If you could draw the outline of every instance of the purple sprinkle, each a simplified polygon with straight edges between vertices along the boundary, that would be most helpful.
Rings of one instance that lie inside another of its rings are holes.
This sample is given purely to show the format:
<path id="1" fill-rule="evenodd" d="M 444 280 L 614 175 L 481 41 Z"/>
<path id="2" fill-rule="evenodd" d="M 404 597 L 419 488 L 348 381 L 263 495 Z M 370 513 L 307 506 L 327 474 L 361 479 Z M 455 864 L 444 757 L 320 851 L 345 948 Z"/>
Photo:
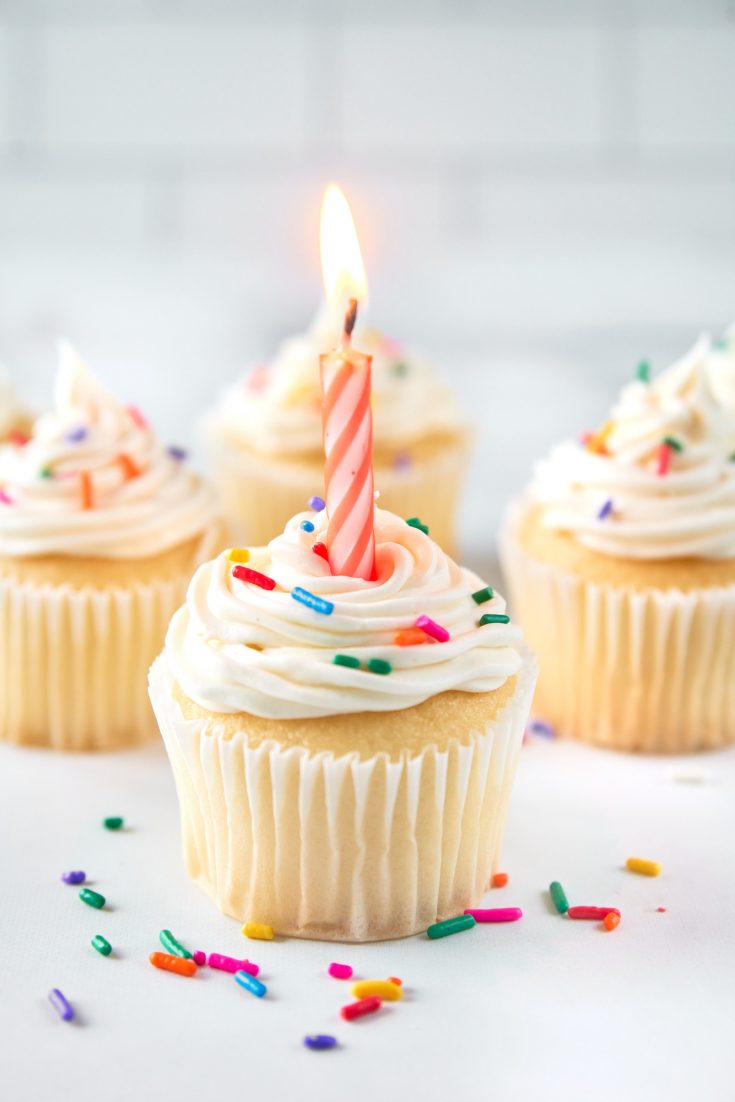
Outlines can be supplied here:
<path id="1" fill-rule="evenodd" d="M 539 736 L 549 738 L 553 738 L 555 734 L 553 726 L 545 721 L 539 720 L 531 720 L 528 727 L 529 733 Z"/>
<path id="2" fill-rule="evenodd" d="M 169 455 L 174 459 L 178 461 L 185 461 L 188 457 L 188 453 L 186 449 L 178 446 L 171 446 L 167 449 Z"/>
<path id="3" fill-rule="evenodd" d="M 413 463 L 409 454 L 404 452 L 405 453 L 399 453 L 395 456 L 393 464 L 394 468 L 398 470 L 405 470 L 410 468 Z"/>
<path id="4" fill-rule="evenodd" d="M 308 503 L 308 507 L 316 512 L 322 512 L 325 508 L 325 502 L 321 497 L 317 496 L 313 496 L 309 498 Z"/>
<path id="5" fill-rule="evenodd" d="M 337 1039 L 331 1035 L 318 1035 L 307 1035 L 304 1039 L 304 1045 L 313 1050 L 326 1050 L 331 1049 L 337 1046 Z"/>
<path id="6" fill-rule="evenodd" d="M 598 519 L 603 520 L 607 518 L 611 514 L 613 510 L 613 503 L 612 499 L 607 499 L 600 509 L 598 513 Z"/>
<path id="7" fill-rule="evenodd" d="M 67 884 L 76 885 L 82 884 L 86 881 L 86 876 L 85 872 L 80 870 L 81 871 L 73 871 L 62 873 L 61 880 Z"/>
<path id="8" fill-rule="evenodd" d="M 65 441 L 69 443 L 79 443 L 83 441 L 87 438 L 88 432 L 87 427 L 81 426 L 66 434 Z"/>
<path id="9" fill-rule="evenodd" d="M 72 1021 L 74 1017 L 74 1013 L 73 1009 L 61 991 L 55 988 L 50 991 L 48 995 L 49 1000 L 52 1004 L 63 1021 Z"/>

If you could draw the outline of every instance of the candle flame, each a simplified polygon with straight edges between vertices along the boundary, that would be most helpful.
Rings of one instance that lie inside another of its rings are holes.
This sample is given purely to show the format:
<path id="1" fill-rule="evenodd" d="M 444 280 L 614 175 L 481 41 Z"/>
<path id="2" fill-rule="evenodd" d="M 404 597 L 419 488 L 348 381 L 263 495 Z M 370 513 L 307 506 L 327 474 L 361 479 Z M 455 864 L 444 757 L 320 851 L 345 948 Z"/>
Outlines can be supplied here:
<path id="1" fill-rule="evenodd" d="M 335 310 L 345 310 L 350 299 L 357 299 L 364 305 L 367 297 L 367 280 L 358 238 L 350 207 L 341 189 L 336 184 L 330 184 L 325 190 L 321 209 L 320 240 L 322 275 L 328 303 Z"/>

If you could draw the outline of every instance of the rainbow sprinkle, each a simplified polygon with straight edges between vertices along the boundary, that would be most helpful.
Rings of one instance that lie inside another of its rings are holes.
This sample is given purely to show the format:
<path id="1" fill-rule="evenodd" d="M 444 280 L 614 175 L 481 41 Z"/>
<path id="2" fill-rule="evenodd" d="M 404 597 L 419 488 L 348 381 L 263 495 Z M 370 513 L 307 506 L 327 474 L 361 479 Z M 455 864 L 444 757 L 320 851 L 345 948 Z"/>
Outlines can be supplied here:
<path id="1" fill-rule="evenodd" d="M 657 474 L 664 477 L 669 471 L 672 453 L 672 448 L 666 443 L 662 443 L 658 449 L 657 454 Z"/>
<path id="2" fill-rule="evenodd" d="M 175 460 L 180 462 L 184 461 L 188 458 L 188 454 L 187 450 L 178 446 L 172 445 L 167 448 L 168 455 Z"/>
<path id="3" fill-rule="evenodd" d="M 597 515 L 599 520 L 604 520 L 612 513 L 613 509 L 613 503 L 612 499 L 607 499 L 600 509 Z"/>
<path id="4" fill-rule="evenodd" d="M 428 536 L 429 534 L 429 527 L 423 524 L 418 517 L 413 517 L 406 520 L 406 524 L 421 531 Z"/>
<path id="5" fill-rule="evenodd" d="M 333 603 L 322 598 L 318 597 L 301 587 L 295 587 L 291 592 L 291 597 L 316 612 L 326 615 L 332 614 L 334 607 Z"/>
<path id="6" fill-rule="evenodd" d="M 325 501 L 319 496 L 316 495 L 309 498 L 308 503 L 309 508 L 316 512 L 322 512 L 325 508 Z"/>
<path id="7" fill-rule="evenodd" d="M 510 622 L 510 617 L 505 614 L 484 614 L 478 622 L 478 626 L 485 626 L 491 624 L 506 624 Z"/>
<path id="8" fill-rule="evenodd" d="M 392 671 L 392 666 L 390 662 L 384 659 L 374 657 L 369 659 L 367 663 L 367 667 L 370 672 L 381 675 L 389 675 Z"/>
<path id="9" fill-rule="evenodd" d="M 305 520 L 300 523 L 300 528 L 305 532 L 310 533 L 314 531 L 315 529 L 314 523 L 308 520 Z"/>
<path id="10" fill-rule="evenodd" d="M 636 371 L 636 376 L 637 380 L 643 383 L 650 383 L 651 366 L 649 361 L 644 360 L 639 362 Z"/>
<path id="11" fill-rule="evenodd" d="M 0 489 L 0 504 L 10 505 L 14 503 L 11 498 L 4 489 Z"/>
<path id="12" fill-rule="evenodd" d="M 672 449 L 676 452 L 679 453 L 683 452 L 684 448 L 683 443 L 676 438 L 670 435 L 668 435 L 663 438 L 662 443 Z"/>
<path id="13" fill-rule="evenodd" d="M 87 427 L 81 426 L 67 433 L 64 438 L 65 442 L 70 443 L 79 443 L 84 441 L 88 435 Z"/>
<path id="14" fill-rule="evenodd" d="M 490 585 L 472 593 L 471 596 L 474 602 L 478 604 L 484 603 L 490 600 L 494 597 L 494 590 Z"/>
<path id="15" fill-rule="evenodd" d="M 236 565 L 232 572 L 234 577 L 241 581 L 251 583 L 265 590 L 273 590 L 276 586 L 276 582 L 271 578 L 265 575 L 260 572 L 243 565 Z"/>
<path id="16" fill-rule="evenodd" d="M 360 665 L 360 661 L 357 657 L 343 654 L 337 654 L 333 656 L 332 663 L 341 666 L 354 669 L 359 669 Z"/>
<path id="17" fill-rule="evenodd" d="M 415 620 L 415 627 L 423 631 L 432 638 L 439 642 L 447 642 L 450 638 L 450 634 L 448 630 L 434 621 L 426 615 L 423 614 Z"/>

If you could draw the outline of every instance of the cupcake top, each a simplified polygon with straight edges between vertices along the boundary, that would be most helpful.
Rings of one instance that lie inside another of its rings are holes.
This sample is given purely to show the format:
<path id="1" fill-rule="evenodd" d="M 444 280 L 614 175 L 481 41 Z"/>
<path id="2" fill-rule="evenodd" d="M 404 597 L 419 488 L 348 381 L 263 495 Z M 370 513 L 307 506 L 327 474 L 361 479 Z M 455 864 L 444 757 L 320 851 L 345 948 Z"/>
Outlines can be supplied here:
<path id="1" fill-rule="evenodd" d="M 531 493 L 541 507 L 543 524 L 552 529 L 565 532 L 590 549 L 613 556 L 652 560 L 694 557 L 714 559 L 735 558 L 735 335 L 715 344 L 703 336 L 683 359 L 651 380 L 645 363 L 639 368 L 638 378 L 624 387 L 610 417 L 598 432 L 584 435 L 579 442 L 564 442 L 539 464 Z"/>
<path id="2" fill-rule="evenodd" d="M 29 441 L 0 447 L 0 556 L 40 556 L 57 555 L 119 559 L 137 559 L 159 554 L 204 532 L 214 516 L 210 495 L 183 462 L 183 452 L 162 446 L 138 410 L 115 402 L 68 346 L 62 346 L 56 384 L 54 410 L 36 420 Z"/>
<path id="3" fill-rule="evenodd" d="M 322 432 L 319 355 L 337 347 L 340 341 L 340 325 L 328 317 L 319 317 L 307 333 L 284 340 L 271 364 L 256 369 L 247 378 L 228 390 L 210 420 L 210 429 L 232 442 L 266 455 L 276 456 L 321 454 Z M 462 415 L 453 395 L 424 360 L 408 353 L 398 344 L 373 330 L 357 330 L 353 339 L 354 347 L 373 356 L 372 375 L 372 396 L 374 416 L 374 443 L 377 451 L 394 449 L 437 435 L 455 434 L 463 429 Z"/>
<path id="4" fill-rule="evenodd" d="M 199 568 L 191 582 L 186 603 L 171 621 L 165 648 L 173 676 L 189 699 L 212 712 L 247 713 L 266 718 L 290 719 L 405 709 L 449 689 L 480 693 L 496 689 L 520 669 L 520 630 L 508 622 L 504 601 L 470 572 L 459 567 L 419 528 L 386 511 L 375 509 L 376 579 L 371 582 L 333 574 L 319 551 L 327 533 L 326 511 L 297 514 L 266 548 L 252 550 L 245 565 L 232 561 L 248 557 L 244 552 L 226 552 Z"/>
<path id="5" fill-rule="evenodd" d="M 24 407 L 6 371 L 0 366 L 0 440 L 5 440 L 15 431 L 28 422 L 28 412 Z"/>

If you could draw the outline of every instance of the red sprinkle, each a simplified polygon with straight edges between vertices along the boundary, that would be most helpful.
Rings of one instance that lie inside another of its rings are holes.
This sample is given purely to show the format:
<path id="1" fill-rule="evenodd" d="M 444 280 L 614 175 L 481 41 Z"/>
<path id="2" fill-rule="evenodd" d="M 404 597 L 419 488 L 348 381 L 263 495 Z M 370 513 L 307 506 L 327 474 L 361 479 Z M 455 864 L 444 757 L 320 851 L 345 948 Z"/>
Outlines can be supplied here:
<path id="1" fill-rule="evenodd" d="M 25 445 L 30 441 L 31 437 L 27 434 L 19 430 L 14 430 L 9 433 L 8 438 L 9 442 L 17 447 L 21 447 Z"/>
<path id="2" fill-rule="evenodd" d="M 501 888 L 507 885 L 509 877 L 508 873 L 501 872 L 493 875 L 491 883 L 493 888 Z"/>
<path id="3" fill-rule="evenodd" d="M 84 471 L 79 474 L 80 480 L 80 488 L 82 509 L 90 511 L 93 507 L 93 492 L 91 476 L 89 472 Z"/>
<path id="4" fill-rule="evenodd" d="M 667 443 L 662 443 L 658 450 L 657 473 L 660 477 L 666 475 L 669 470 L 672 452 L 672 448 Z"/>
<path id="5" fill-rule="evenodd" d="M 394 976 L 390 976 L 389 978 L 388 976 L 388 981 L 397 985 L 398 986 L 402 986 L 402 980 L 399 978 Z"/>
<path id="6" fill-rule="evenodd" d="M 328 550 L 325 544 L 321 542 L 315 542 L 312 548 L 313 552 L 328 562 L 329 560 L 328 554 Z"/>
<path id="7" fill-rule="evenodd" d="M 343 1019 L 348 1021 L 354 1019 L 373 1013 L 381 1008 L 382 1000 L 377 996 L 370 996 L 344 1006 L 340 1009 L 340 1014 Z"/>
<path id="8" fill-rule="evenodd" d="M 129 415 L 136 426 L 142 429 L 148 428 L 148 422 L 139 409 L 133 405 L 126 406 L 126 408 Z"/>
<path id="9" fill-rule="evenodd" d="M 666 913 L 667 909 L 668 908 L 662 907 L 658 907 L 657 909 L 657 913 Z"/>
<path id="10" fill-rule="evenodd" d="M 613 914 L 620 917 L 620 912 L 617 908 L 611 907 L 577 906 L 568 909 L 567 914 L 569 918 L 581 920 L 604 920 L 608 914 Z"/>
<path id="11" fill-rule="evenodd" d="M 244 582 L 249 582 L 267 590 L 273 590 L 276 586 L 276 582 L 271 578 L 261 573 L 246 566 L 238 564 L 233 568 L 233 576 L 238 579 Z"/>

